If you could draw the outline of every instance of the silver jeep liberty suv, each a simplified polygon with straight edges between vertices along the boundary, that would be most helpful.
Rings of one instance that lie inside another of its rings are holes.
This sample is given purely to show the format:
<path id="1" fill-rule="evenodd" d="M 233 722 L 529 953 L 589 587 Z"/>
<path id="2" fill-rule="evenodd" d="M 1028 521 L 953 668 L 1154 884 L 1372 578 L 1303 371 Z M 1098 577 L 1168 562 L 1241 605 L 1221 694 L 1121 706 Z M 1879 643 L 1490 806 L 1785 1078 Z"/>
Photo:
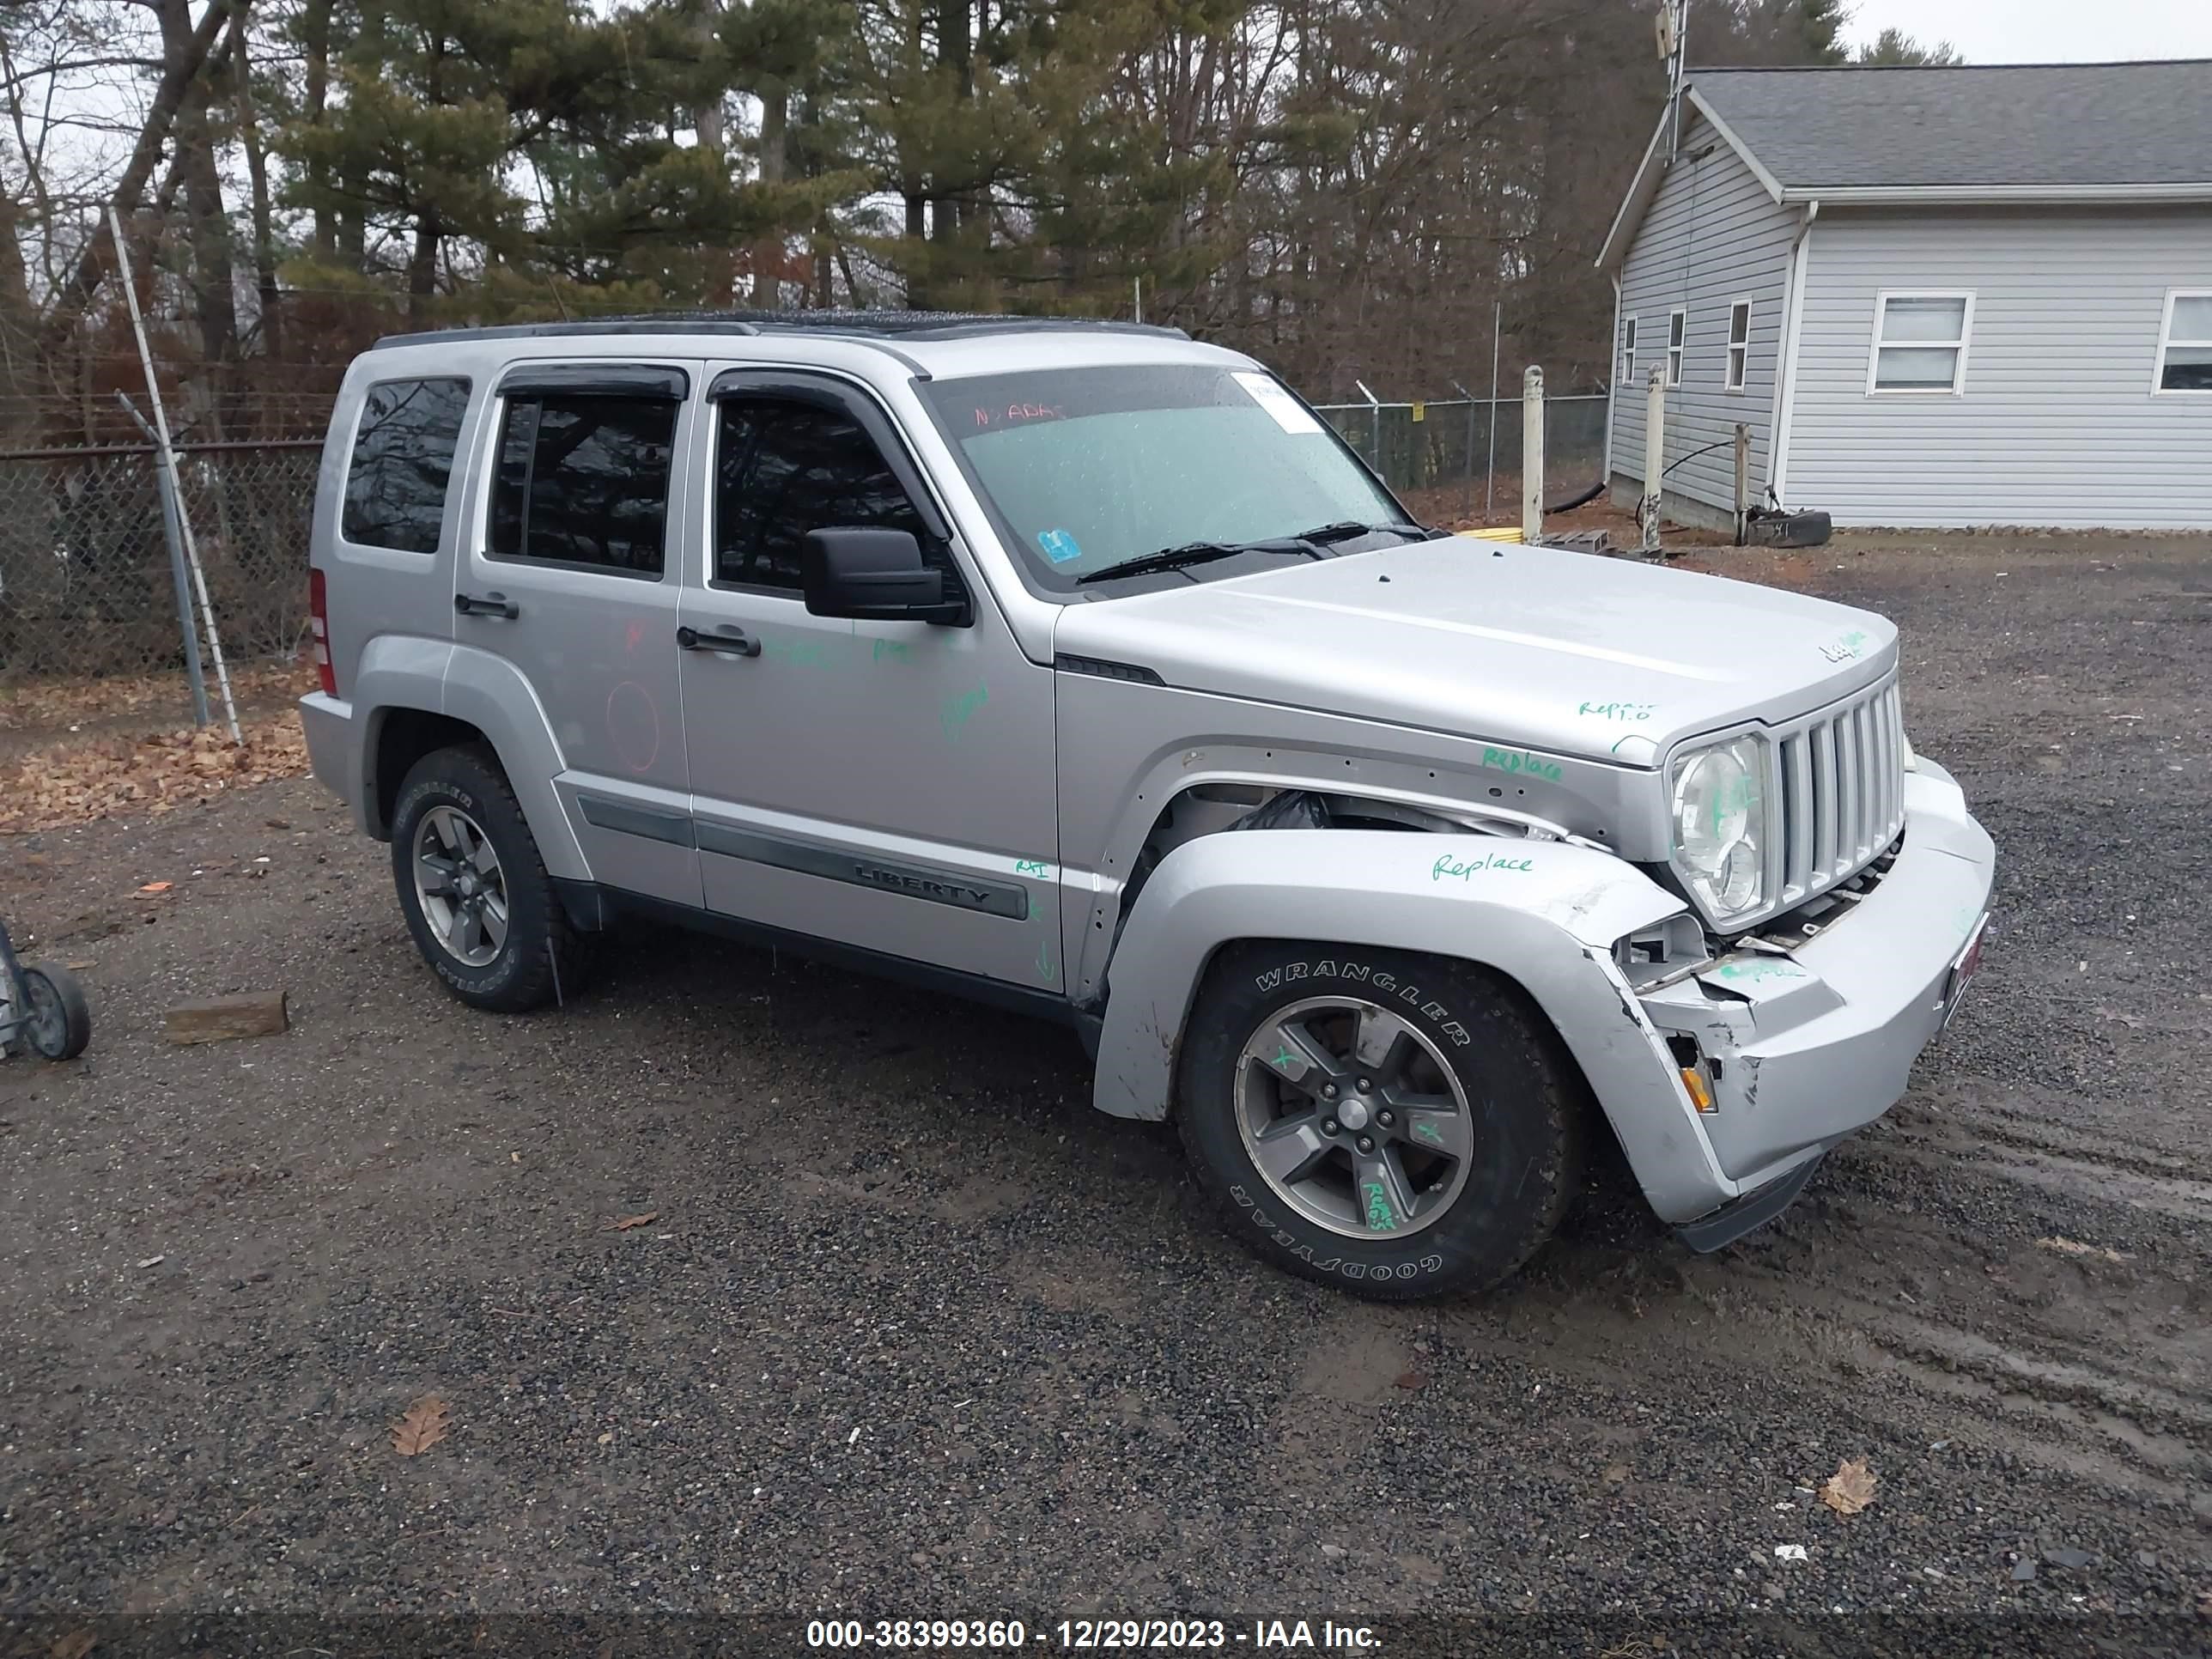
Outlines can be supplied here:
<path id="1" fill-rule="evenodd" d="M 311 592 L 323 684 L 302 706 L 316 772 L 391 848 L 398 899 L 422 954 L 457 996 L 479 1008 L 521 1012 L 579 988 L 592 935 L 635 913 L 770 940 L 1070 1024 L 1094 1056 L 1096 1105 L 1127 1118 L 1170 1117 L 1233 1231 L 1290 1270 L 1376 1297 L 1416 1297 L 1497 1281 L 1540 1245 L 1574 1190 L 1585 1136 L 1610 1129 L 1656 1214 L 1705 1249 L 1757 1226 L 1796 1195 L 1825 1150 L 1891 1106 L 1977 963 L 1995 854 L 1949 775 L 1909 747 L 1901 722 L 1895 629 L 1875 615 L 1720 578 L 1425 530 L 1300 399 L 1252 359 L 1157 329 L 1006 319 L 806 314 L 477 329 L 386 340 L 353 363 L 332 419 L 313 519 Z"/>

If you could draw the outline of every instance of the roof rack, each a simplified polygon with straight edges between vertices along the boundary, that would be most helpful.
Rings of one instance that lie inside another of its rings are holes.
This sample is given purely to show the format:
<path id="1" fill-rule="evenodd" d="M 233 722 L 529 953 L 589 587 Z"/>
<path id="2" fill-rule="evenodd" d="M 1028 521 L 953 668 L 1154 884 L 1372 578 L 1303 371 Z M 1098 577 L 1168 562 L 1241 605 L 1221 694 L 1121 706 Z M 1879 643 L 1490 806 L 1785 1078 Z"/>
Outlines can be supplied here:
<path id="1" fill-rule="evenodd" d="M 791 311 L 734 310 L 731 311 L 649 313 L 587 320 L 507 325 L 410 332 L 382 337 L 372 349 L 436 342 L 541 337 L 569 337 L 662 333 L 735 336 L 809 334 L 879 340 L 950 340 L 1006 333 L 1054 332 L 1106 332 L 1170 338 L 1188 338 L 1181 328 L 1102 319 L 923 311 L 848 310 Z"/>

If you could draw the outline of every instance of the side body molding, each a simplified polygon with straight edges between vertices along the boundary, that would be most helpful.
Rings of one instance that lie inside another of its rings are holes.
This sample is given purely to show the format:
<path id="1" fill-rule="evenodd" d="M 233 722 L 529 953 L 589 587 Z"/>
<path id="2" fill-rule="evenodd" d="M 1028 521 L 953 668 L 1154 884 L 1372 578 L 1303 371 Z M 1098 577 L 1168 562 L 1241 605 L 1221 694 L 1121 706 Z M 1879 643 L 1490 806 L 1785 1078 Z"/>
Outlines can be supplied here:
<path id="1" fill-rule="evenodd" d="M 1186 842 L 1164 858 L 1142 890 L 1111 959 L 1093 1103 L 1112 1115 L 1158 1120 L 1168 1114 L 1179 1041 L 1199 982 L 1215 951 L 1231 942 L 1259 939 L 1310 940 L 1320 955 L 1351 945 L 1422 951 L 1485 964 L 1517 981 L 1555 1025 L 1611 1121 L 1644 1189 L 1662 1215 L 1711 1208 L 1711 1192 L 1736 1190 L 1719 1168 L 1665 1045 L 1613 962 L 1610 946 L 1623 935 L 1683 911 L 1681 901 L 1613 855 L 1558 842 L 1386 831 L 1280 830 L 1217 834 Z"/>

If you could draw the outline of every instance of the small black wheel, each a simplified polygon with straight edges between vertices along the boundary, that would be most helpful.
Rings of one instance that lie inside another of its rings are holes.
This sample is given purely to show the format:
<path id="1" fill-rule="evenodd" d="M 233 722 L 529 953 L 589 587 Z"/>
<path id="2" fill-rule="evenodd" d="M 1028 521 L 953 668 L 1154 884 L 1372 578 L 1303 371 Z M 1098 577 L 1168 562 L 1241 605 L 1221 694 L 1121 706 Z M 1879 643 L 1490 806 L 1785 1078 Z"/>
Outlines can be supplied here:
<path id="1" fill-rule="evenodd" d="M 1409 1300 L 1487 1288 L 1514 1273 L 1552 1233 L 1578 1185 L 1585 1107 L 1580 1079 L 1542 1016 L 1510 982 L 1476 965 L 1434 957 L 1353 947 L 1263 941 L 1232 947 L 1218 957 L 1194 1006 L 1178 1069 L 1177 1121 L 1188 1157 L 1237 1233 L 1267 1258 L 1299 1274 L 1377 1300 Z"/>
<path id="2" fill-rule="evenodd" d="M 21 970 L 27 1006 L 23 1035 L 34 1052 L 51 1062 L 74 1059 L 84 1052 L 91 1036 L 91 1019 L 87 997 L 76 976 L 63 968 L 27 966 Z"/>
<path id="3" fill-rule="evenodd" d="M 580 991 L 589 971 L 591 941 L 571 927 L 519 805 L 492 750 L 475 744 L 437 750 L 418 761 L 402 784 L 392 824 L 392 858 L 399 902 L 419 951 L 453 995 L 474 1007 L 500 1012 L 525 1012 Z"/>

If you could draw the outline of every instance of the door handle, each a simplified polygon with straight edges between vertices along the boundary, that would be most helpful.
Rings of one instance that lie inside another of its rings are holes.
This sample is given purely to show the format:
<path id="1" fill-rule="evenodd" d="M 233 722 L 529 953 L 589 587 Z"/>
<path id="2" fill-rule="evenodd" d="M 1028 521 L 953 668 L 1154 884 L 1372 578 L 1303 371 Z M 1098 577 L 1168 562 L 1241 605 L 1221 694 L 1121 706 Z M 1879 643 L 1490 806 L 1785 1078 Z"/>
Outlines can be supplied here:
<path id="1" fill-rule="evenodd" d="M 677 631 L 678 644 L 684 650 L 698 650 L 749 658 L 760 656 L 762 650 L 761 641 L 734 624 L 720 624 L 712 633 L 703 634 L 688 626 L 680 626 Z"/>
<path id="2" fill-rule="evenodd" d="M 506 619 L 515 619 L 519 615 L 519 606 L 501 592 L 492 592 L 480 598 L 457 592 L 454 599 L 454 608 L 458 615 L 495 617 Z"/>

